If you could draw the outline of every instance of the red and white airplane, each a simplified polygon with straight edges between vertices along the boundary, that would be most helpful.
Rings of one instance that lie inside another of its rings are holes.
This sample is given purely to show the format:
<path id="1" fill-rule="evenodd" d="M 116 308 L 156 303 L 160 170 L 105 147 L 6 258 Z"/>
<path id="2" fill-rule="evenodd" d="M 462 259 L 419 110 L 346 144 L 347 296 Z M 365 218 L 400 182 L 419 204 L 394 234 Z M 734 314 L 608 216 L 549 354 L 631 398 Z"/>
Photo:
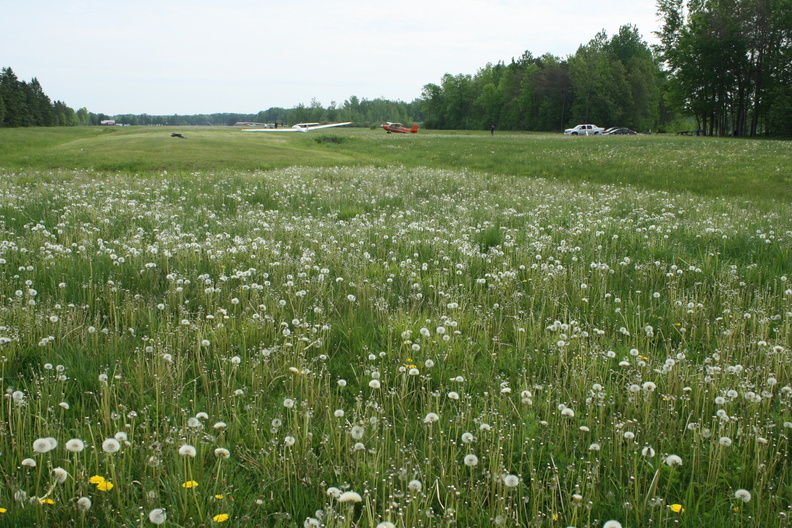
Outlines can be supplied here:
<path id="1" fill-rule="evenodd" d="M 334 123 L 322 125 L 318 123 L 299 123 L 294 125 L 290 128 L 267 128 L 243 129 L 243 131 L 250 132 L 293 132 L 297 131 L 302 132 L 308 132 L 314 130 L 343 126 L 351 124 L 353 122 L 344 122 L 342 123 Z"/>
<path id="2" fill-rule="evenodd" d="M 380 126 L 389 133 L 418 133 L 418 125 L 415 125 L 410 128 L 408 128 L 404 125 L 400 123 L 394 123 L 388 122 Z"/>

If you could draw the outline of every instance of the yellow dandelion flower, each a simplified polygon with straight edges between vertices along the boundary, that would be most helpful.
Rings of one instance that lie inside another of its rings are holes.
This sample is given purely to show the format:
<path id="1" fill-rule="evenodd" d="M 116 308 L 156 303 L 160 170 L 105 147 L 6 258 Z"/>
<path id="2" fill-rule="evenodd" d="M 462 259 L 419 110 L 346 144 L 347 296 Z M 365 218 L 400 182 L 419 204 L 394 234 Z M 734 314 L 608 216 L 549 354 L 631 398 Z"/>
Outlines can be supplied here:
<path id="1" fill-rule="evenodd" d="M 110 491 L 114 486 L 112 482 L 108 481 L 104 481 L 98 484 L 97 485 L 97 490 L 104 491 Z"/>
<path id="2" fill-rule="evenodd" d="M 40 503 L 42 504 L 51 505 L 55 503 L 56 502 L 52 499 L 50 498 L 43 498 L 45 499 L 40 499 Z"/>
<path id="3" fill-rule="evenodd" d="M 220 494 L 213 495 L 215 499 L 220 500 L 224 499 L 224 495 Z"/>
<path id="4" fill-rule="evenodd" d="M 0 507 L 0 514 L 8 512 L 7 511 L 7 509 L 2 507 Z"/>
<path id="5" fill-rule="evenodd" d="M 219 523 L 227 521 L 229 518 L 229 514 L 218 514 L 213 517 L 213 521 Z"/>
<path id="6" fill-rule="evenodd" d="M 680 504 L 674 504 L 670 505 L 671 512 L 672 511 L 676 513 L 681 513 L 685 511 L 682 505 Z"/>
<path id="7" fill-rule="evenodd" d="M 740 510 L 741 509 L 737 506 L 736 506 L 732 508 L 734 512 L 739 512 Z"/>
<path id="8" fill-rule="evenodd" d="M 104 482 L 105 482 L 105 478 L 99 475 L 95 475 L 90 478 L 89 481 L 92 484 L 100 484 Z"/>
<path id="9" fill-rule="evenodd" d="M 187 481 L 182 484 L 182 487 L 187 488 L 193 488 L 198 487 L 199 483 L 193 480 L 189 481 Z"/>

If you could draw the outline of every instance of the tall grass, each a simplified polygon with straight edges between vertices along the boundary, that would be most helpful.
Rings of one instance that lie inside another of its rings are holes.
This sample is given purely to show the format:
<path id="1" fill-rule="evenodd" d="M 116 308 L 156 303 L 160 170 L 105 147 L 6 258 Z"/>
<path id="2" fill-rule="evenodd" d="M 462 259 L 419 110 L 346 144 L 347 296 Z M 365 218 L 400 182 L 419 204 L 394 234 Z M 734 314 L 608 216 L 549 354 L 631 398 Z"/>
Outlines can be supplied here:
<path id="1" fill-rule="evenodd" d="M 715 198 L 629 186 L 576 183 L 404 166 L 386 168 L 289 168 L 266 172 L 133 175 L 87 171 L 2 173 L 0 212 L 0 347 L 5 419 L 0 424 L 1 521 L 9 525 L 102 526 L 164 525 L 295 526 L 601 526 L 611 518 L 626 526 L 787 526 L 791 508 L 792 360 L 792 227 L 790 205 L 769 201 L 754 209 L 741 199 Z"/>

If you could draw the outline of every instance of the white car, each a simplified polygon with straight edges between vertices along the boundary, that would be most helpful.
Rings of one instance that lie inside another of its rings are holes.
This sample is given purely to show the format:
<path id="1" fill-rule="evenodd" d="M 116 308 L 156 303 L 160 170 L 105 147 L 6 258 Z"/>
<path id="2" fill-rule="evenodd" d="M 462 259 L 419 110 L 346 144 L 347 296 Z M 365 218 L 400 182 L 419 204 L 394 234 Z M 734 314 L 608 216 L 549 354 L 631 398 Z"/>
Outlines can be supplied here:
<path id="1" fill-rule="evenodd" d="M 565 135 L 599 135 L 604 133 L 604 129 L 592 124 L 580 124 L 573 128 L 567 129 L 564 132 Z"/>

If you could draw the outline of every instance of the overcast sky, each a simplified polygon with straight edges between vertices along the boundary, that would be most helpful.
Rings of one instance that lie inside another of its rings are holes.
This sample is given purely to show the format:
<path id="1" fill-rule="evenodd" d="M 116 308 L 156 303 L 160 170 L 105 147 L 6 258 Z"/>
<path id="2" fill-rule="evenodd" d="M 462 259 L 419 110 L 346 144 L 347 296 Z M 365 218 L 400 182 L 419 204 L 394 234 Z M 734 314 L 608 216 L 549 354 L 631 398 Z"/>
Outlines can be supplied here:
<path id="1" fill-rule="evenodd" d="M 474 73 L 489 62 L 508 61 L 528 50 L 535 56 L 550 53 L 564 58 L 604 29 L 610 37 L 623 25 L 634 24 L 649 43 L 655 42 L 652 32 L 659 28 L 654 0 L 367 0 L 0 0 L 0 66 L 10 66 L 21 81 L 37 77 L 47 95 L 76 109 L 86 107 L 90 112 L 112 114 L 191 114 L 228 112 L 251 113 L 277 106 L 289 108 L 316 99 L 326 107 L 333 101 L 340 105 L 351 96 L 408 101 L 418 98 L 425 83 L 438 83 L 445 73 Z"/>

